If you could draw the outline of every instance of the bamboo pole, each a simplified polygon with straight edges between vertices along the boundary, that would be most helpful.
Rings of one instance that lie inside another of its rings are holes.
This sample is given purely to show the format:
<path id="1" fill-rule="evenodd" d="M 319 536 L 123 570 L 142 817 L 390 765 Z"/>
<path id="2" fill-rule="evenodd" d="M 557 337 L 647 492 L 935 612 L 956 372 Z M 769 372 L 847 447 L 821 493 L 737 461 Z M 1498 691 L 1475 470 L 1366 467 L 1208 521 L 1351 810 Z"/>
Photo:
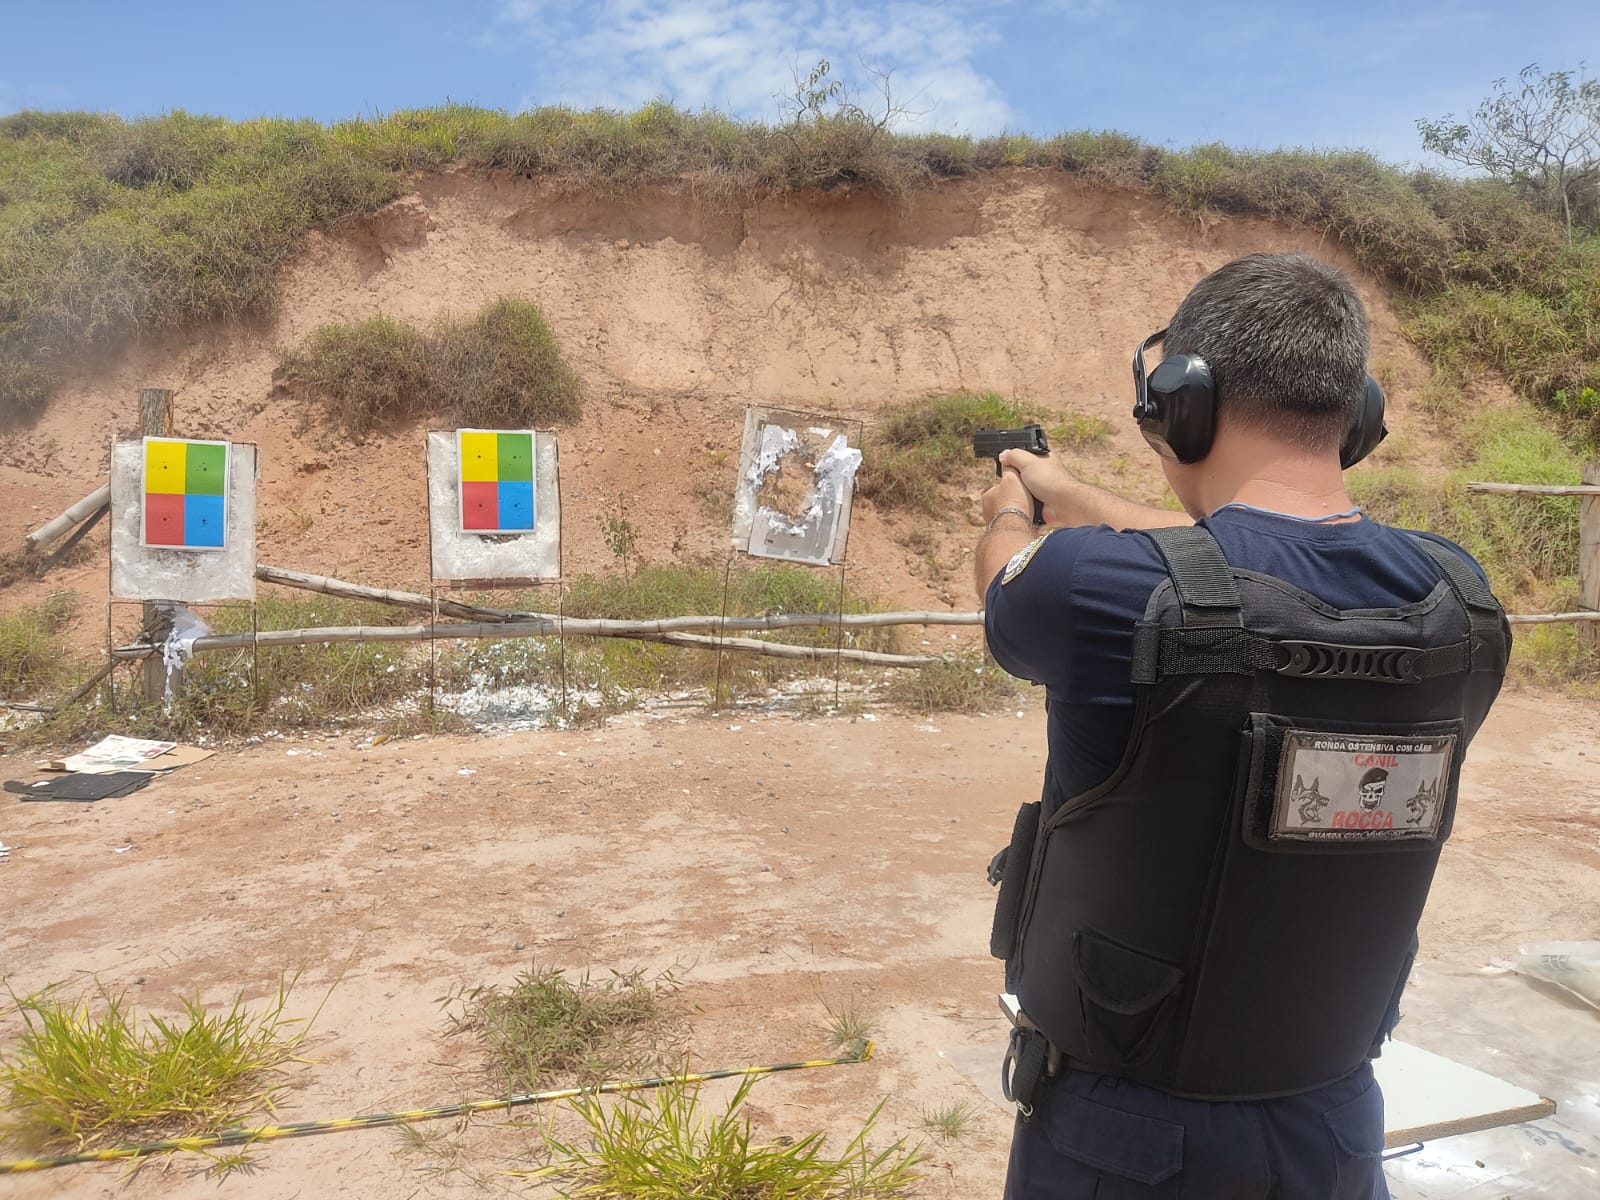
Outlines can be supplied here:
<path id="1" fill-rule="evenodd" d="M 26 548 L 31 551 L 41 550 L 65 534 L 75 526 L 109 503 L 110 488 L 107 483 L 76 502 L 61 513 L 25 536 Z"/>
<path id="2" fill-rule="evenodd" d="M 753 617 L 691 616 L 646 620 L 560 618 L 556 614 L 494 608 L 440 598 L 438 602 L 439 613 L 461 619 L 513 623 L 565 623 L 568 636 L 620 636 L 718 630 L 763 631 L 799 627 L 877 628 L 911 624 L 930 625 L 980 625 L 982 613 L 918 611 L 852 614 L 775 614 Z M 260 564 L 255 571 L 259 581 L 332 595 L 432 613 L 435 601 L 421 594 L 377 588 Z"/>
<path id="3" fill-rule="evenodd" d="M 110 512 L 110 506 L 108 502 L 97 509 L 68 537 L 41 562 L 41 571 L 46 570 L 69 554 Z"/>
<path id="4" fill-rule="evenodd" d="M 1593 497 L 1600 496 L 1600 479 L 1592 478 L 1587 470 L 1583 477 L 1583 485 L 1536 485 L 1478 482 L 1471 482 L 1466 485 L 1467 490 L 1474 493 L 1506 495 L 1526 494 L 1550 496 L 1574 496 Z"/>
<path id="5" fill-rule="evenodd" d="M 1528 624 L 1543 624 L 1565 622 L 1572 622 L 1587 625 L 1600 623 L 1600 611 L 1575 611 L 1551 614 L 1523 615 L 1508 614 L 1507 620 L 1511 625 Z"/>
<path id="6" fill-rule="evenodd" d="M 564 624 L 567 636 L 609 636 L 709 649 L 717 647 L 718 638 L 679 632 L 651 633 L 602 632 L 592 628 L 601 622 L 555 619 L 533 622 L 487 622 L 408 626 L 355 626 L 296 629 L 202 636 L 192 646 L 194 653 L 258 646 L 262 648 L 348 642 L 403 642 L 441 640 L 492 640 L 560 636 Z M 831 647 L 812 647 L 742 638 L 720 639 L 727 649 L 767 656 L 797 659 L 822 659 L 838 653 Z M 860 650 L 845 650 L 845 660 L 874 666 L 919 667 L 940 661 L 934 656 L 910 656 Z M 159 654 L 159 646 L 132 645 L 114 649 L 113 657 L 121 660 L 140 659 Z"/>
<path id="7" fill-rule="evenodd" d="M 1580 503 L 1579 534 L 1579 603 L 1589 610 L 1600 610 L 1600 486 L 1595 486 Z M 1592 652 L 1600 646 L 1600 629 L 1590 623 L 1580 627 L 1580 641 Z M 1600 485 L 1600 463 L 1590 463 L 1583 467 L 1581 478 L 1587 485 Z"/>

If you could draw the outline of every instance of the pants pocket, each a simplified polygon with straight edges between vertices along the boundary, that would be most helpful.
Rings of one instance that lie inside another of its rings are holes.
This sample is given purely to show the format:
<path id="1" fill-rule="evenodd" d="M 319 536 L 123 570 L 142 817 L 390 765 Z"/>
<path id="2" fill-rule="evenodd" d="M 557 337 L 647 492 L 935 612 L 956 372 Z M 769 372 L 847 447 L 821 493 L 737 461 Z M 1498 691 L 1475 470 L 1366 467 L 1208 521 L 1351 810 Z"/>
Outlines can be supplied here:
<path id="1" fill-rule="evenodd" d="M 1322 1117 L 1334 1147 L 1336 1187 L 1330 1200 L 1380 1200 L 1389 1196 L 1381 1167 L 1385 1139 L 1382 1095 L 1375 1081 L 1352 1099 L 1326 1112 Z"/>

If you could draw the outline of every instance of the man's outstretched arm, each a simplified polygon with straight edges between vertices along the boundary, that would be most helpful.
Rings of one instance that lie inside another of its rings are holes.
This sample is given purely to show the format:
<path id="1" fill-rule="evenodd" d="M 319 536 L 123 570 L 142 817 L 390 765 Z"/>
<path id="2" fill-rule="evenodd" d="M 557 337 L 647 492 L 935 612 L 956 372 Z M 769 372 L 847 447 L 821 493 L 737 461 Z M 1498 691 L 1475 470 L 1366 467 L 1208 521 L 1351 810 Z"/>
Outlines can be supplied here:
<path id="1" fill-rule="evenodd" d="M 1005 451 L 1000 457 L 1001 466 L 1016 471 L 1025 490 L 1043 502 L 1045 523 L 1052 526 L 1106 525 L 1114 529 L 1145 529 L 1193 524 L 1188 514 L 1137 503 L 1079 480 L 1069 472 L 1063 460 L 1053 455 L 1039 456 L 1026 451 Z"/>

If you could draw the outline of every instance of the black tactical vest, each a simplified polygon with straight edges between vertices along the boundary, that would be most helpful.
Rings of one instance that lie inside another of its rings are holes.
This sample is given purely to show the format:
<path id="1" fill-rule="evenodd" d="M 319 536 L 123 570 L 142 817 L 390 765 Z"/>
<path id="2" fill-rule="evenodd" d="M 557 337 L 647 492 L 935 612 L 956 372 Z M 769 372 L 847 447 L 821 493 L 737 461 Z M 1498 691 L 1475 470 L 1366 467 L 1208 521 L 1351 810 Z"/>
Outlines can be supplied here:
<path id="1" fill-rule="evenodd" d="M 1461 760 L 1501 685 L 1511 641 L 1502 609 L 1461 557 L 1431 540 L 1416 540 L 1440 567 L 1441 581 L 1422 602 L 1391 609 L 1338 611 L 1279 579 L 1229 567 L 1212 535 L 1195 527 L 1150 531 L 1171 576 L 1154 591 L 1134 641 L 1135 715 L 1122 762 L 1108 781 L 1055 807 L 1024 806 L 1007 862 L 993 945 L 1024 1012 L 1071 1065 L 1199 1098 L 1242 1099 L 1292 1094 L 1338 1080 L 1374 1055 L 1394 1023 L 1431 877 L 1452 824 Z"/>

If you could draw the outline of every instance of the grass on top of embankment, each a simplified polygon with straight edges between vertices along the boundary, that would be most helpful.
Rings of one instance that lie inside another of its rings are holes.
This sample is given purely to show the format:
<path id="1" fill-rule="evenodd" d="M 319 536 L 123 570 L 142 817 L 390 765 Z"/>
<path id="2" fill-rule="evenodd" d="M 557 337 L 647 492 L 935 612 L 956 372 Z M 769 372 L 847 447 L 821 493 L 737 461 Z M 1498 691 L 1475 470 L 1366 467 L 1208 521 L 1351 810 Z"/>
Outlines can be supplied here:
<path id="1" fill-rule="evenodd" d="M 1591 429 L 1600 409 L 1600 242 L 1590 230 L 1568 247 L 1563 229 L 1500 183 L 1390 167 L 1361 151 L 1238 151 L 1214 144 L 1173 152 L 1120 133 L 1077 131 L 1051 137 L 897 134 L 860 110 L 802 107 L 778 125 L 755 123 L 655 102 L 633 112 L 546 107 L 514 114 L 454 104 L 323 126 L 311 121 L 262 118 L 238 123 L 179 112 L 132 121 L 97 114 L 22 112 L 0 119 L 0 421 L 23 418 L 43 407 L 67 367 L 138 336 L 270 309 L 276 270 L 294 254 L 305 232 L 375 211 L 407 188 L 406 173 L 462 167 L 555 179 L 574 189 L 615 196 L 652 184 L 686 184 L 703 203 L 732 208 L 776 193 L 841 186 L 897 198 L 940 180 L 1018 166 L 1066 172 L 1094 184 L 1149 192 L 1202 222 L 1224 214 L 1258 214 L 1298 224 L 1340 243 L 1409 298 L 1413 332 L 1437 363 L 1456 369 L 1498 368 L 1526 396 Z"/>

